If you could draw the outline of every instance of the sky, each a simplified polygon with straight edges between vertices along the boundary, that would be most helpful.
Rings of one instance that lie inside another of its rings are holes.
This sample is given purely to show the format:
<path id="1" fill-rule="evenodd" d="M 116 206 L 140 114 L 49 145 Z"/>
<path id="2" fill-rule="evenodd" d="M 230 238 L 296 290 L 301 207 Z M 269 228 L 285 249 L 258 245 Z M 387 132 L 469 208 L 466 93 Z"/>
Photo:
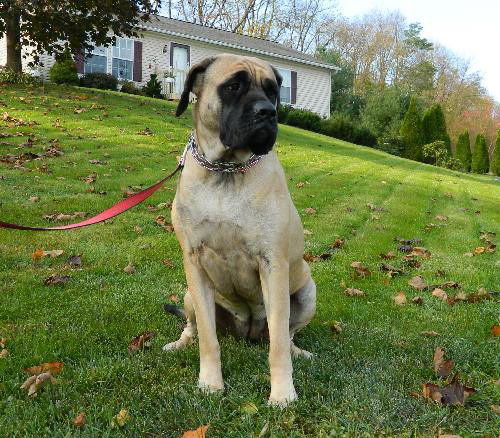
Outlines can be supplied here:
<path id="1" fill-rule="evenodd" d="M 500 0 L 332 0 L 338 7 L 339 12 L 348 17 L 362 15 L 374 9 L 389 10 L 400 10 L 409 22 L 420 22 L 423 27 L 422 36 L 434 42 L 438 42 L 463 58 L 470 60 L 472 71 L 478 71 L 483 78 L 482 84 L 496 100 L 500 102 Z"/>

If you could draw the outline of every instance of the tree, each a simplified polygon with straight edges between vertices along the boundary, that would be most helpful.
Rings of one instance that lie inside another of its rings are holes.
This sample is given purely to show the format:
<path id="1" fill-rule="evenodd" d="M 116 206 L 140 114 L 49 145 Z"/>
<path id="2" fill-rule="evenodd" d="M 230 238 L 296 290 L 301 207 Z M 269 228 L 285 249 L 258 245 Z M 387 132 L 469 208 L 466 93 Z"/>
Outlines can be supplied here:
<path id="1" fill-rule="evenodd" d="M 412 96 L 409 107 L 404 117 L 402 125 L 400 130 L 400 134 L 403 140 L 405 149 L 404 150 L 404 157 L 421 162 L 423 158 L 422 149 L 424 142 L 421 117 L 417 107 L 417 100 L 415 96 Z"/>
<path id="2" fill-rule="evenodd" d="M 22 46 L 29 48 L 34 64 L 38 63 L 41 52 L 53 54 L 59 59 L 69 50 L 75 52 L 85 50 L 91 50 L 93 46 L 108 45 L 114 42 L 116 36 L 137 36 L 134 28 L 141 20 L 148 21 L 151 13 L 156 13 L 162 0 L 123 0 L 113 1 L 91 0 L 40 0 L 36 1 L 24 0 L 6 0 L 0 2 L 0 39 L 5 35 L 7 43 L 7 60 L 6 67 L 16 72 L 22 72 Z M 110 29 L 114 35 L 109 34 Z"/>
<path id="3" fill-rule="evenodd" d="M 449 136 L 447 132 L 445 118 L 442 108 L 440 104 L 434 104 L 425 112 L 422 121 L 425 143 L 431 143 L 437 141 L 442 141 L 444 142 L 449 154 L 451 154 L 451 144 Z"/>
<path id="4" fill-rule="evenodd" d="M 492 160 L 490 166 L 490 172 L 497 176 L 500 176 L 500 129 L 498 129 L 497 132 L 495 144 L 495 148 L 493 154 Z"/>
<path id="5" fill-rule="evenodd" d="M 455 156 L 462 164 L 464 171 L 469 172 L 471 168 L 471 160 L 472 156 L 470 148 L 470 142 L 469 131 L 465 130 L 462 134 L 459 135 L 456 147 L 456 152 Z"/>
<path id="6" fill-rule="evenodd" d="M 474 150 L 472 156 L 472 164 L 471 166 L 472 172 L 477 173 L 483 174 L 488 173 L 489 167 L 489 158 L 487 144 L 484 135 L 478 133 L 476 140 Z"/>

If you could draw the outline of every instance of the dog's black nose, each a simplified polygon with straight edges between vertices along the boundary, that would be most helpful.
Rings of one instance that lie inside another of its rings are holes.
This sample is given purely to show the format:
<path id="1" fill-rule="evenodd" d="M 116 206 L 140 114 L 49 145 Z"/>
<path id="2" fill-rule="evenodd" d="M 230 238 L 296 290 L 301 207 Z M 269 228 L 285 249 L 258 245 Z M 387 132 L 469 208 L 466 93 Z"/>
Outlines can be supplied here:
<path id="1" fill-rule="evenodd" d="M 254 105 L 254 113 L 257 117 L 268 118 L 272 118 L 276 116 L 276 110 L 274 106 L 269 101 L 263 100 L 258 100 Z"/>

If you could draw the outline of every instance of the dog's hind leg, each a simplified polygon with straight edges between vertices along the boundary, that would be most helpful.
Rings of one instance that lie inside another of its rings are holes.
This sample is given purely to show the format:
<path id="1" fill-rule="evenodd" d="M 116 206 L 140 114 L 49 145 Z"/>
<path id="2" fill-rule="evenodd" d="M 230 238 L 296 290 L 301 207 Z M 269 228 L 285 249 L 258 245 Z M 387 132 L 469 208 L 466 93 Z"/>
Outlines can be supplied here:
<path id="1" fill-rule="evenodd" d="M 189 292 L 187 292 L 184 299 L 184 314 L 187 320 L 187 323 L 179 339 L 178 340 L 167 344 L 162 347 L 163 351 L 169 351 L 178 350 L 183 348 L 193 343 L 194 341 L 194 337 L 196 334 L 196 321 L 194 309 Z M 180 311 L 174 312 L 170 312 L 177 315 L 182 314 Z"/>
<path id="2" fill-rule="evenodd" d="M 313 359 L 313 354 L 296 346 L 293 341 L 293 338 L 296 332 L 307 325 L 314 316 L 316 308 L 316 286 L 313 280 L 310 278 L 308 282 L 300 289 L 290 297 L 290 332 L 291 352 L 294 358 L 303 357 L 309 359 Z"/>

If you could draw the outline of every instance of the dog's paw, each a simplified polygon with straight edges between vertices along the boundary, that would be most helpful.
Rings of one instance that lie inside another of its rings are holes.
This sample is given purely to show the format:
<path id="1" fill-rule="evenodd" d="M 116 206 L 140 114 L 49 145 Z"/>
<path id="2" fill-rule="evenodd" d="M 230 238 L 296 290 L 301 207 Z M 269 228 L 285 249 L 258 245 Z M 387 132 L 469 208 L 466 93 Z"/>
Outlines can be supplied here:
<path id="1" fill-rule="evenodd" d="M 268 401 L 268 405 L 276 407 L 283 408 L 287 407 L 293 401 L 297 400 L 297 395 L 293 385 L 292 384 L 289 388 L 283 391 L 272 391 Z"/>
<path id="2" fill-rule="evenodd" d="M 215 382 L 217 383 L 211 382 L 203 381 L 200 379 L 198 383 L 198 386 L 202 391 L 203 392 L 207 394 L 212 394 L 221 392 L 224 390 L 224 386 L 223 382 Z"/>
<path id="3" fill-rule="evenodd" d="M 311 360 L 315 357 L 314 356 L 313 354 L 306 350 L 301 349 L 292 343 L 291 346 L 291 353 L 294 359 L 295 358 L 302 358 L 306 359 Z"/>

